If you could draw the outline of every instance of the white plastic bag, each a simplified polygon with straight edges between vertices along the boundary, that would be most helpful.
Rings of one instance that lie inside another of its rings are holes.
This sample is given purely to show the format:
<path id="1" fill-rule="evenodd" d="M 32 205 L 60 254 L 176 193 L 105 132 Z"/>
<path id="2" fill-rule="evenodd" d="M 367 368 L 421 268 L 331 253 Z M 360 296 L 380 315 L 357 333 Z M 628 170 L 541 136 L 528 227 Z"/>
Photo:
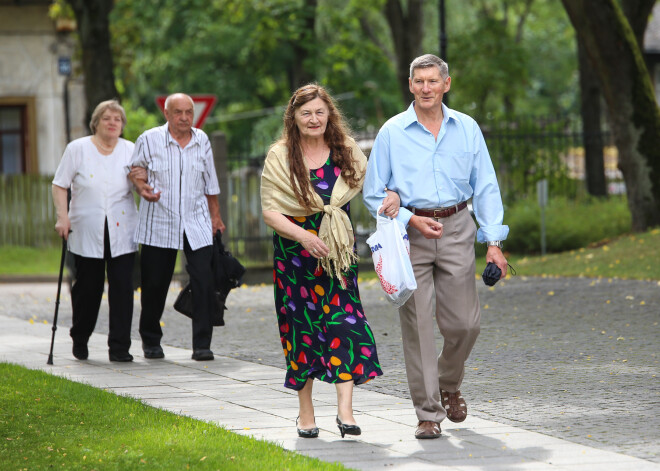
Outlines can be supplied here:
<path id="1" fill-rule="evenodd" d="M 381 285 L 386 295 L 387 300 L 397 307 L 401 307 L 409 298 L 417 287 L 409 255 L 410 249 L 408 236 L 404 225 L 399 221 L 377 213 L 377 230 L 366 241 L 371 249 L 375 270 L 379 277 Z"/>

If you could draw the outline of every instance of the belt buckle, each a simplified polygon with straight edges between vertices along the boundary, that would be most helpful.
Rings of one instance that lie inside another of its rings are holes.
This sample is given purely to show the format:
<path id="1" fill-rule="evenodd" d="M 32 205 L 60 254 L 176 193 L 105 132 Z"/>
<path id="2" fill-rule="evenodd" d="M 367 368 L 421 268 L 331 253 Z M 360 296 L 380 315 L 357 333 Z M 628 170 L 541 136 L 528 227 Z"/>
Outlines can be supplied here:
<path id="1" fill-rule="evenodd" d="M 458 204 L 452 206 L 439 209 L 434 209 L 434 218 L 444 218 L 449 216 L 457 212 L 458 210 Z"/>

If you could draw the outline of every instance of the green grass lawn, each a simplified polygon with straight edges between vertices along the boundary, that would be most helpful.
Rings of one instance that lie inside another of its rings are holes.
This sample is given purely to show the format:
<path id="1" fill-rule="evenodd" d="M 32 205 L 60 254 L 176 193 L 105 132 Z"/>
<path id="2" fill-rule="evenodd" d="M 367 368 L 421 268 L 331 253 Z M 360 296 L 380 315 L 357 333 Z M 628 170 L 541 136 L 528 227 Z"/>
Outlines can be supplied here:
<path id="1" fill-rule="evenodd" d="M 514 254 L 508 254 L 508 260 L 516 269 L 518 275 L 527 276 L 597 277 L 648 280 L 660 280 L 660 227 L 643 233 L 622 236 L 613 240 L 606 240 L 588 247 L 557 254 L 543 256 L 518 257 Z M 477 268 L 486 266 L 483 258 L 481 264 L 477 263 Z"/>
<path id="2" fill-rule="evenodd" d="M 326 463 L 288 451 L 276 445 L 235 434 L 217 426 L 157 409 L 130 398 L 124 397 L 48 374 L 0 362 L 0 440 L 0 467 L 4 470 L 30 470 L 53 469 L 80 470 L 258 470 L 346 470 L 342 465 Z"/>
<path id="3" fill-rule="evenodd" d="M 12 246 L 2 246 L 0 249 L 0 275 L 58 275 L 61 258 L 61 246 L 56 248 L 39 248 Z"/>

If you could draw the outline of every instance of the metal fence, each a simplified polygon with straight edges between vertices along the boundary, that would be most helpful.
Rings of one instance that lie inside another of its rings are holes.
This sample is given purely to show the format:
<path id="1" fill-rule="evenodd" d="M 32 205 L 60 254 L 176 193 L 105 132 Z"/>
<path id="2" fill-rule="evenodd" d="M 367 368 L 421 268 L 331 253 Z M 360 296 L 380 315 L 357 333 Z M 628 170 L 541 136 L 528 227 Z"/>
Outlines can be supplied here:
<path id="1" fill-rule="evenodd" d="M 518 199 L 535 195 L 537 181 L 544 179 L 548 180 L 550 194 L 563 196 L 573 199 L 586 195 L 584 167 L 583 133 L 580 119 L 570 116 L 527 117 L 518 117 L 511 119 L 486 121 L 481 125 L 498 177 L 504 201 L 510 203 Z M 616 150 L 613 148 L 611 134 L 606 128 L 601 131 L 604 151 L 607 178 L 611 181 L 622 181 L 622 176 L 616 168 Z"/>

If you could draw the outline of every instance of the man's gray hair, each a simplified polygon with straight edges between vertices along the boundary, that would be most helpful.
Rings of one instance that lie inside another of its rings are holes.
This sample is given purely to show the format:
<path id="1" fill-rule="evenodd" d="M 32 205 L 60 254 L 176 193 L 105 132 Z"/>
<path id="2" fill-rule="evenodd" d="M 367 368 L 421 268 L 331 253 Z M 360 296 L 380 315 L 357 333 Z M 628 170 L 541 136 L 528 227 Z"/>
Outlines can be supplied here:
<path id="1" fill-rule="evenodd" d="M 438 57 L 432 54 L 425 54 L 414 59 L 410 66 L 410 78 L 413 79 L 414 70 L 420 68 L 438 67 L 442 78 L 445 79 L 449 76 L 447 63 Z"/>
<path id="2" fill-rule="evenodd" d="M 194 102 L 192 98 L 188 95 L 183 93 L 179 93 L 174 93 L 168 96 L 165 101 L 164 105 L 164 109 L 167 110 L 171 101 L 171 99 L 176 98 L 184 97 L 188 99 L 193 106 L 194 109 Z"/>

